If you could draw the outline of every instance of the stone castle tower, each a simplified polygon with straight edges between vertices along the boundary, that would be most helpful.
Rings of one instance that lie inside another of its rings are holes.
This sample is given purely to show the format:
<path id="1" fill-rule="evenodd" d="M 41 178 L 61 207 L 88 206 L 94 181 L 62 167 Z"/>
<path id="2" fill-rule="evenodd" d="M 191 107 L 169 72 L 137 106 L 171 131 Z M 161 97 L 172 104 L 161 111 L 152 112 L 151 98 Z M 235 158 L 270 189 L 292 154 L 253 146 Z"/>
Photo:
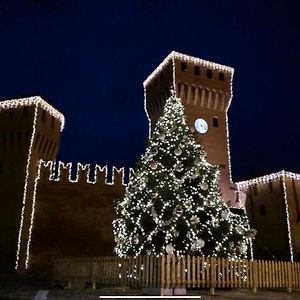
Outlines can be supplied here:
<path id="1" fill-rule="evenodd" d="M 1 219 L 0 234 L 0 248 L 3 252 L 0 256 L 0 265 L 1 270 L 11 270 L 19 265 L 19 258 L 25 256 L 21 254 L 27 251 L 28 237 L 31 225 L 32 217 L 33 194 L 35 189 L 36 172 L 40 159 L 49 160 L 55 160 L 59 148 L 60 136 L 60 132 L 63 128 L 64 124 L 64 116 L 48 104 L 41 97 L 32 97 L 23 99 L 9 100 L 0 102 L 0 178 L 1 203 L 0 218 Z"/>
<path id="2" fill-rule="evenodd" d="M 170 88 L 175 87 L 176 95 L 182 99 L 187 119 L 187 122 L 194 133 L 195 138 L 204 148 L 207 153 L 208 162 L 221 166 L 221 171 L 220 186 L 223 199 L 232 207 L 235 203 L 236 197 L 231 178 L 230 153 L 228 135 L 227 113 L 232 97 L 232 83 L 233 69 L 229 67 L 207 61 L 172 51 L 164 60 L 144 82 L 145 102 L 145 108 L 150 124 L 150 129 L 153 129 L 159 117 L 162 115 L 165 102 L 169 95 Z"/>

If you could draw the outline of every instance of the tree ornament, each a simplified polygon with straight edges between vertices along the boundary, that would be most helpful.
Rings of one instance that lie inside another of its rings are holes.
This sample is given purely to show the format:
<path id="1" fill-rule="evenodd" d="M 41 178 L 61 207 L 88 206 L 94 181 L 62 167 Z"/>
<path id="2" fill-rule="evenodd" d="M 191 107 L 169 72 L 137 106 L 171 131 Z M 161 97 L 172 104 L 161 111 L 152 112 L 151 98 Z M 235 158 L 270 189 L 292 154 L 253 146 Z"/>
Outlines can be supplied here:
<path id="1" fill-rule="evenodd" d="M 154 147 L 151 151 L 152 154 L 155 155 L 159 152 L 158 151 L 157 147 Z"/>
<path id="2" fill-rule="evenodd" d="M 166 247 L 166 251 L 168 255 L 173 255 L 174 251 L 174 247 L 170 244 L 169 243 Z"/>
<path id="3" fill-rule="evenodd" d="M 174 234 L 174 237 L 178 237 L 179 235 L 179 231 L 175 230 L 173 234 Z"/>
<path id="4" fill-rule="evenodd" d="M 183 170 L 183 166 L 181 163 L 179 164 L 175 167 L 177 172 L 182 172 Z"/>
<path id="5" fill-rule="evenodd" d="M 180 216 L 183 212 L 183 210 L 181 206 L 177 205 L 175 208 L 175 211 L 176 215 Z"/>
<path id="6" fill-rule="evenodd" d="M 201 161 L 199 157 L 196 157 L 194 161 L 195 165 L 198 165 Z"/>
<path id="7" fill-rule="evenodd" d="M 185 205 L 188 211 L 190 211 L 191 210 L 193 206 L 191 201 L 187 201 Z"/>
<path id="8" fill-rule="evenodd" d="M 166 140 L 165 139 L 165 133 L 161 132 L 159 135 L 159 139 L 162 141 Z"/>
<path id="9" fill-rule="evenodd" d="M 152 197 L 155 198 L 157 198 L 159 196 L 158 192 L 154 192 L 153 194 L 152 192 Z"/>
<path id="10" fill-rule="evenodd" d="M 195 215 L 193 215 L 190 219 L 191 224 L 194 225 L 198 224 L 200 221 L 199 217 L 198 217 Z"/>
<path id="11" fill-rule="evenodd" d="M 192 133 L 196 132 L 195 131 L 195 127 L 194 126 L 190 126 L 189 128 Z"/>
<path id="12" fill-rule="evenodd" d="M 227 220 L 229 215 L 227 211 L 222 211 L 221 213 L 221 217 L 225 220 Z"/>
<path id="13" fill-rule="evenodd" d="M 201 249 L 205 246 L 205 241 L 202 239 L 198 239 L 196 242 L 197 247 Z"/>
<path id="14" fill-rule="evenodd" d="M 176 148 L 174 151 L 174 152 L 176 156 L 180 156 L 182 154 L 182 150 L 180 148 Z"/>
<path id="15" fill-rule="evenodd" d="M 155 218 L 157 218 L 157 214 L 153 206 L 151 209 L 151 215 Z"/>
<path id="16" fill-rule="evenodd" d="M 208 188 L 208 184 L 206 182 L 202 182 L 200 186 L 201 189 L 203 190 L 207 190 Z"/>
<path id="17" fill-rule="evenodd" d="M 158 166 L 156 162 L 154 161 L 153 160 L 150 164 L 150 168 L 153 170 L 156 170 Z"/>
<path id="18" fill-rule="evenodd" d="M 249 230 L 247 237 L 253 239 L 255 238 L 257 234 L 257 230 L 252 228 L 251 230 L 250 228 L 250 232 Z"/>
<path id="19" fill-rule="evenodd" d="M 243 254 L 247 252 L 247 246 L 244 244 L 242 244 L 238 249 L 241 255 L 242 254 Z"/>
<path id="20" fill-rule="evenodd" d="M 133 242 L 136 246 L 139 242 L 139 238 L 138 235 L 136 235 L 133 240 Z"/>

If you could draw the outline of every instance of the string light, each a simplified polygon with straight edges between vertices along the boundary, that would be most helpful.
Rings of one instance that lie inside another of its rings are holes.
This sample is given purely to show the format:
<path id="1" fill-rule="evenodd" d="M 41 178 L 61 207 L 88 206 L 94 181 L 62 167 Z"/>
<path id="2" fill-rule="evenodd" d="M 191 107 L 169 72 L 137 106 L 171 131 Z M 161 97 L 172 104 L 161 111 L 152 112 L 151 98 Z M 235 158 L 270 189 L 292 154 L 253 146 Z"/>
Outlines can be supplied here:
<path id="1" fill-rule="evenodd" d="M 65 123 L 65 119 L 63 114 L 50 105 L 44 100 L 39 96 L 32 96 L 34 97 L 22 98 L 18 99 L 6 100 L 0 102 L 0 111 L 3 110 L 7 110 L 11 108 L 18 108 L 26 106 L 35 106 L 35 107 L 39 106 L 46 111 L 52 116 L 60 121 L 61 126 L 60 131 L 62 131 L 64 127 Z"/>
<path id="2" fill-rule="evenodd" d="M 209 68 L 215 70 L 219 70 L 225 72 L 231 73 L 233 72 L 233 68 L 219 64 L 205 60 L 191 56 L 187 55 L 174 51 L 172 51 L 163 61 L 147 78 L 143 84 L 145 88 L 160 72 L 161 72 L 170 61 L 176 59 L 201 65 L 204 67 Z"/>
<path id="3" fill-rule="evenodd" d="M 240 190 L 249 186 L 252 186 L 258 184 L 267 183 L 272 181 L 276 181 L 282 178 L 287 177 L 296 180 L 300 180 L 300 174 L 289 172 L 283 170 L 283 171 L 278 172 L 276 173 L 272 173 L 268 175 L 263 176 L 248 180 L 242 181 L 236 183 L 238 189 Z"/>
<path id="4" fill-rule="evenodd" d="M 25 180 L 24 184 L 23 197 L 21 214 L 19 230 L 18 239 L 17 249 L 15 265 L 15 269 L 17 269 L 18 268 L 20 255 L 21 243 L 22 233 L 23 229 L 24 215 L 26 204 L 27 193 L 29 176 L 29 170 L 31 162 L 31 157 L 33 145 L 33 142 L 35 137 L 38 108 L 38 104 L 35 106 L 33 122 L 32 135 L 31 134 L 30 144 L 28 152 L 27 162 L 26 167 Z M 13 100 L 12 100 L 10 101 L 15 101 Z"/>
<path id="5" fill-rule="evenodd" d="M 126 188 L 125 196 L 117 205 L 116 209 L 117 219 L 112 223 L 116 242 L 115 252 L 120 256 L 146 254 L 163 255 L 167 251 L 180 255 L 191 252 L 201 255 L 207 255 L 205 245 L 213 245 L 209 254 L 215 256 L 221 254 L 234 258 L 246 256 L 246 247 L 248 243 L 250 228 L 245 214 L 238 216 L 229 210 L 228 206 L 223 202 L 219 193 L 218 182 L 220 171 L 207 162 L 202 148 L 195 140 L 187 126 L 181 101 L 175 94 L 171 92 L 171 97 L 167 100 L 163 116 L 158 120 L 144 155 L 142 155 L 134 174 Z M 221 230 L 220 223 L 226 227 L 220 236 L 215 235 L 215 230 Z M 153 240 L 159 235 L 163 240 L 160 246 Z M 186 233 L 180 235 L 181 228 L 186 228 Z M 184 243 L 175 242 L 179 239 L 184 239 Z M 191 183 L 192 180 L 198 180 L 196 185 Z M 186 166 L 186 160 L 190 161 Z"/>

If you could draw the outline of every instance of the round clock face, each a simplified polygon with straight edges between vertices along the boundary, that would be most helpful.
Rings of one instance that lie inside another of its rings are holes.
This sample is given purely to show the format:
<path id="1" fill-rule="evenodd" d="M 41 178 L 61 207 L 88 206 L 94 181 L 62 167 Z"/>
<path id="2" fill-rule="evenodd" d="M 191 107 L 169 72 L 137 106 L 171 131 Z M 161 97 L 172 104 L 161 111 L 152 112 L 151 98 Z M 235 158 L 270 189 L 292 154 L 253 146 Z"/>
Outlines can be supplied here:
<path id="1" fill-rule="evenodd" d="M 198 118 L 197 120 L 196 118 L 195 124 L 194 124 L 197 131 L 198 132 L 202 134 L 206 133 L 208 130 L 208 126 L 207 122 L 203 119 L 202 118 Z"/>

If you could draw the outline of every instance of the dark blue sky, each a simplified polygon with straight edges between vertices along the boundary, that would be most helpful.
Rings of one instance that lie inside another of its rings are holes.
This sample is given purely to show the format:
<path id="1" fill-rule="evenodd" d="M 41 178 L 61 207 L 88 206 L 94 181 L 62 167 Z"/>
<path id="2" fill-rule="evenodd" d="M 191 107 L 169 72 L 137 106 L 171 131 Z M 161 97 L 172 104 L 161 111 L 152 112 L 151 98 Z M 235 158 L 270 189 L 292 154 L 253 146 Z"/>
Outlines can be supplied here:
<path id="1" fill-rule="evenodd" d="M 143 152 L 148 130 L 147 118 L 144 112 L 142 82 L 164 58 L 173 50 L 234 67 L 235 71 L 233 85 L 234 97 L 229 113 L 229 121 L 233 178 L 238 180 L 285 169 L 299 173 L 300 133 L 300 57 L 300 26 L 298 1 L 229 1 L 175 1 L 136 0 L 132 1 L 35 0 L 13 1 L 0 0 L 0 99 L 7 99 L 39 94 L 66 116 L 66 125 L 63 133 L 59 158 L 64 161 L 105 164 L 120 166 L 132 166 L 138 157 Z"/>

